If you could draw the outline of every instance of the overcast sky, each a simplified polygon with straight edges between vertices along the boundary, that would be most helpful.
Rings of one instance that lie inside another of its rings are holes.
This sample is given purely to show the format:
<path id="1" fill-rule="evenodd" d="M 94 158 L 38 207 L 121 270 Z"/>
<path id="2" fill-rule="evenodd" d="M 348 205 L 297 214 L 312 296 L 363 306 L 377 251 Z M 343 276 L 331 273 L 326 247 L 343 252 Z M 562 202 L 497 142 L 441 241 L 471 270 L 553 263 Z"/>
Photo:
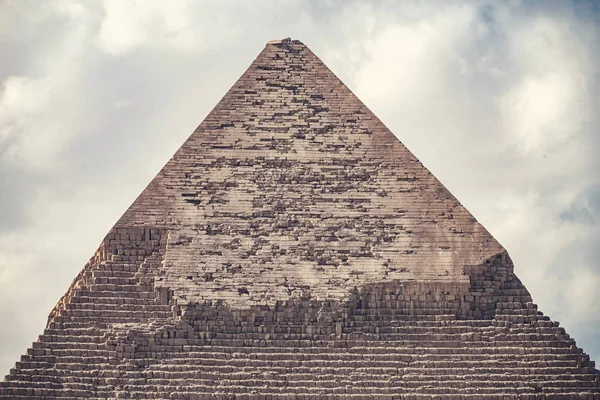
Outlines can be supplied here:
<path id="1" fill-rule="evenodd" d="M 591 1 L 530 2 L 280 1 L 75 1 L 0 0 L 0 376 L 4 376 L 43 330 L 49 312 L 120 216 L 271 39 L 300 39 L 320 57 L 509 251 L 518 274 L 543 312 L 559 322 L 596 361 L 600 361 L 600 51 L 600 3 Z"/>

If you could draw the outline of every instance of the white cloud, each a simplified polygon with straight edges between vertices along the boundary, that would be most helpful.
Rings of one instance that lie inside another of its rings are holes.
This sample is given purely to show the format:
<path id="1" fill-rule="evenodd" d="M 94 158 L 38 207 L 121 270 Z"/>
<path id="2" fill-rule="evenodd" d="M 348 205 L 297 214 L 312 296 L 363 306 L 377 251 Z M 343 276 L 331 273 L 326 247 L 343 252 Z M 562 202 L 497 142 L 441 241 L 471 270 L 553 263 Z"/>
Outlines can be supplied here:
<path id="1" fill-rule="evenodd" d="M 592 271 L 584 267 L 575 265 L 571 267 L 574 271 L 567 286 L 566 299 L 571 306 L 569 312 L 574 314 L 572 319 L 579 321 L 587 319 L 591 319 L 596 324 L 600 322 L 600 315 L 594 312 L 590 314 L 590 311 L 595 311 L 600 303 L 600 291 L 597 290 L 600 286 L 600 275 L 597 271 Z"/>
<path id="2" fill-rule="evenodd" d="M 13 76 L 4 81 L 0 99 L 0 166 L 8 164 L 20 165 L 26 168 L 37 170 L 46 168 L 57 153 L 64 148 L 65 142 L 68 138 L 60 123 L 55 122 L 54 118 L 46 118 L 51 109 L 55 91 L 60 91 L 59 87 L 47 79 L 36 79 Z"/>
<path id="3" fill-rule="evenodd" d="M 107 0 L 103 1 L 105 16 L 102 22 L 98 39 L 98 46 L 109 54 L 118 55 L 132 50 L 137 47 L 152 44 L 153 46 L 164 43 L 182 50 L 190 49 L 199 43 L 190 25 L 190 2 L 186 0 L 172 0 L 166 3 L 158 1 Z"/>
<path id="4" fill-rule="evenodd" d="M 507 124 L 505 129 L 512 134 L 512 138 L 517 144 L 517 148 L 526 156 L 536 153 L 557 152 L 571 139 L 582 132 L 582 126 L 592 118 L 591 99 L 588 92 L 588 81 L 592 71 L 589 58 L 589 50 L 582 47 L 581 38 L 590 34 L 589 30 L 563 21 L 542 16 L 537 18 L 533 22 L 517 28 L 516 32 L 511 38 L 509 55 L 519 70 L 520 80 L 506 92 L 500 101 L 500 109 Z"/>
<path id="5" fill-rule="evenodd" d="M 447 76 L 446 70 L 450 68 L 466 68 L 465 62 L 459 55 L 466 36 L 472 33 L 471 26 L 474 16 L 473 7 L 449 7 L 428 18 L 404 24 L 390 24 L 366 45 L 368 60 L 356 74 L 357 90 L 365 100 L 378 105 L 391 97 L 402 100 L 402 103 L 394 105 L 403 112 L 415 111 L 416 107 L 436 103 L 436 94 L 446 86 L 440 80 Z"/>
<path id="6" fill-rule="evenodd" d="M 68 148 L 70 142 L 78 133 L 78 126 L 83 99 L 86 95 L 77 84 L 83 71 L 82 58 L 86 51 L 90 28 L 93 24 L 93 14 L 77 3 L 58 3 L 42 7 L 44 17 L 30 18 L 36 20 L 36 24 L 41 25 L 55 18 L 68 27 L 69 34 L 61 36 L 61 40 L 53 44 L 54 50 L 31 60 L 30 64 L 35 66 L 30 76 L 8 76 L 1 82 L 0 95 L 0 168 L 23 169 L 31 172 L 44 173 L 63 168 L 59 154 Z"/>

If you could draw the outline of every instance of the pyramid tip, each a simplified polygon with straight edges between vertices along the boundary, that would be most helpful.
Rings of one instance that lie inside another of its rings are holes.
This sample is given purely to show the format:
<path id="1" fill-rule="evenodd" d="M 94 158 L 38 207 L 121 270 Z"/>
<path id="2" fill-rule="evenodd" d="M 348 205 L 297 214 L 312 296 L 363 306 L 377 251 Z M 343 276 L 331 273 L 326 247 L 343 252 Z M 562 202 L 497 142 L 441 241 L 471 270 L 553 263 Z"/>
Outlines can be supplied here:
<path id="1" fill-rule="evenodd" d="M 303 44 L 302 42 L 298 40 L 294 40 L 288 37 L 287 38 L 274 40 L 269 40 L 271 41 L 267 42 L 267 46 L 272 45 L 278 45 L 294 43 L 297 44 Z"/>

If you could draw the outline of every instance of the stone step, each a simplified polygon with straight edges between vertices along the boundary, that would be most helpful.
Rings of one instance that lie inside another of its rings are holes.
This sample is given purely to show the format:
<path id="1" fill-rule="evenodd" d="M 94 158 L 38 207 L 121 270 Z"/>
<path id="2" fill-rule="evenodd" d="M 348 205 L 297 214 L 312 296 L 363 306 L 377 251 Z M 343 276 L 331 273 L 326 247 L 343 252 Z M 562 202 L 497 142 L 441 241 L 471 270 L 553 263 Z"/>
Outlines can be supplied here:
<path id="1" fill-rule="evenodd" d="M 316 335 L 285 333 L 287 334 L 227 333 L 209 333 L 208 343 L 216 345 L 248 346 L 259 340 L 262 346 L 293 346 L 298 342 L 307 342 L 324 341 L 331 345 L 339 347 L 353 347 L 370 345 L 371 343 L 375 346 L 423 346 L 426 342 L 428 347 L 452 347 L 459 348 L 468 347 L 475 348 L 524 347 L 532 348 L 543 347 L 558 348 L 573 346 L 574 340 L 565 338 L 557 338 L 553 335 L 544 335 L 528 336 L 512 335 L 508 337 L 488 337 L 476 334 L 462 338 L 461 335 L 452 335 L 453 337 L 444 338 L 443 335 L 422 335 L 354 333 L 345 335 L 340 339 L 334 341 L 337 335 Z"/>
<path id="2" fill-rule="evenodd" d="M 111 311 L 127 311 L 160 312 L 165 312 L 172 313 L 171 306 L 145 302 L 140 304 L 112 304 L 88 302 L 88 303 L 79 302 L 77 303 L 72 303 L 67 305 L 66 310 L 82 310 L 102 312 Z"/>
<path id="3" fill-rule="evenodd" d="M 109 292 L 118 293 L 120 297 L 123 292 L 127 293 L 144 292 L 150 292 L 154 290 L 148 285 L 130 284 L 90 284 L 88 290 L 92 292 Z"/>
<path id="4" fill-rule="evenodd" d="M 132 271 L 115 271 L 109 270 L 102 268 L 96 268 L 92 273 L 92 278 L 100 278 L 104 277 L 117 278 L 134 278 L 139 271 L 139 267 Z"/>
<path id="5" fill-rule="evenodd" d="M 415 381 L 413 376 L 398 377 L 370 375 L 364 376 L 359 374 L 348 376 L 334 375 L 312 376 L 308 374 L 287 374 L 273 379 L 273 375 L 264 376 L 248 373 L 233 373 L 220 375 L 201 372 L 195 375 L 188 374 L 179 378 L 169 377 L 162 378 L 132 379 L 121 387 L 125 391 L 153 392 L 153 388 L 168 387 L 180 391 L 184 390 L 191 391 L 196 387 L 231 388 L 235 387 L 256 388 L 265 393 L 278 393 L 282 388 L 297 393 L 310 392 L 310 388 L 321 390 L 341 389 L 359 393 L 368 387 L 368 393 L 392 392 L 449 393 L 445 390 L 450 390 L 455 393 L 492 392 L 500 392 L 520 388 L 524 392 L 541 387 L 544 393 L 560 392 L 566 389 L 582 388 L 586 390 L 598 390 L 598 383 L 575 379 L 554 380 L 550 377 L 534 382 L 528 382 L 524 379 L 511 379 L 519 376 L 508 374 L 504 380 L 486 380 L 484 375 L 474 377 L 475 387 L 463 379 L 429 379 L 425 381 Z M 86 391 L 95 391 L 96 381 L 80 382 L 76 381 L 59 383 L 45 379 L 46 380 L 12 380 L 3 382 L 2 389 L 18 388 L 25 381 L 31 389 L 40 388 Z M 531 375 L 530 379 L 537 378 Z"/>
<path id="6" fill-rule="evenodd" d="M 226 363 L 232 360 L 248 360 L 259 362 L 269 362 L 277 360 L 291 366 L 308 362 L 313 363 L 317 362 L 321 363 L 370 360 L 379 362 L 402 363 L 409 363 L 413 366 L 431 365 L 435 366 L 440 363 L 460 364 L 462 363 L 474 366 L 504 364 L 527 365 L 534 363 L 548 365 L 557 362 L 587 367 L 594 362 L 588 363 L 586 357 L 570 354 L 547 354 L 541 360 L 539 354 L 524 354 L 517 352 L 511 355 L 504 352 L 495 355 L 486 353 L 474 354 L 470 352 L 466 354 L 449 353 L 436 355 L 426 354 L 417 353 L 412 349 L 386 349 L 369 347 L 344 351 L 334 348 L 318 349 L 312 348 L 310 352 L 301 352 L 296 347 L 286 352 L 286 348 L 272 349 L 261 348 L 257 349 L 239 348 L 220 349 L 221 351 L 193 349 L 188 346 L 154 346 L 146 351 L 146 346 L 138 346 L 136 355 L 136 359 L 141 361 L 145 359 L 149 362 L 156 359 L 160 360 L 168 365 L 184 364 L 197 365 L 207 362 L 213 365 L 219 363 Z M 35 367 L 36 364 L 45 365 L 58 362 L 57 353 L 42 351 L 35 357 L 24 355 L 20 362 L 23 366 Z M 181 358 L 182 350 L 187 357 Z"/>
<path id="7" fill-rule="evenodd" d="M 431 321 L 410 321 L 394 319 L 379 319 L 375 321 L 355 321 L 351 320 L 346 322 L 344 326 L 355 327 L 396 327 L 419 328 L 439 328 L 462 329 L 503 329 L 520 330 L 527 329 L 531 330 L 541 328 L 558 328 L 559 324 L 556 322 L 540 320 L 524 324 L 513 324 L 505 321 L 493 320 L 453 320 Z"/>
<path id="8" fill-rule="evenodd" d="M 214 367 L 221 366 L 225 367 L 234 366 L 249 366 L 260 369 L 266 369 L 278 367 L 296 370 L 312 369 L 317 370 L 330 368 L 349 369 L 374 368 L 385 369 L 402 369 L 419 370 L 423 368 L 472 370 L 473 369 L 499 369 L 503 368 L 507 370 L 517 368 L 532 369 L 555 368 L 574 373 L 575 369 L 580 367 L 576 360 L 547 362 L 528 362 L 487 360 L 476 362 L 443 360 L 420 362 L 411 357 L 397 357 L 383 355 L 377 356 L 362 357 L 343 355 L 337 358 L 325 359 L 314 357 L 310 358 L 306 357 L 301 360 L 292 360 L 283 356 L 279 357 L 272 355 L 268 357 L 238 357 L 234 358 L 199 356 L 193 353 L 188 360 L 172 358 L 164 359 L 162 363 L 157 363 L 152 369 L 161 370 L 179 369 L 189 367 L 194 369 L 206 366 Z M 148 365 L 152 364 L 154 359 L 150 358 L 150 354 L 140 354 L 147 357 L 136 358 L 137 361 L 145 361 Z M 374 363 L 378 364 L 368 367 L 360 366 L 360 363 Z M 161 353 L 155 353 L 159 357 L 166 356 Z M 341 364 L 353 364 L 355 367 Z"/>
<path id="9" fill-rule="evenodd" d="M 267 386 L 254 388 L 241 385 L 214 385 L 213 381 L 206 385 L 189 384 L 183 385 L 126 385 L 117 390 L 109 386 L 107 391 L 97 391 L 69 389 L 61 391 L 45 388 L 36 389 L 0 388 L 0 399 L 5 400 L 48 398 L 60 397 L 98 399 L 114 398 L 116 392 L 119 398 L 147 398 L 150 392 L 154 398 L 184 399 L 207 398 L 223 399 L 234 398 L 262 398 L 266 395 L 275 395 L 279 398 L 342 398 L 367 399 L 374 394 L 379 398 L 393 398 L 401 394 L 404 399 L 431 399 L 436 398 L 440 395 L 458 395 L 462 398 L 487 398 L 491 399 L 514 398 L 540 399 L 545 398 L 544 394 L 536 393 L 536 388 L 531 386 L 525 386 L 478 388 L 459 388 L 439 386 L 428 386 L 415 388 L 393 387 L 383 391 L 381 387 L 353 386 L 313 387 L 314 381 L 307 381 L 307 386 L 283 387 L 271 387 Z M 585 398 L 597 399 L 597 388 L 580 385 L 574 388 L 544 388 L 544 392 L 557 396 L 561 395 L 565 398 Z"/>
<path id="10" fill-rule="evenodd" d="M 137 305 L 158 304 L 158 299 L 155 298 L 155 296 L 147 297 L 124 297 L 116 296 L 112 297 L 98 296 L 95 292 L 93 296 L 77 296 L 72 299 L 71 304 L 75 304 L 79 303 L 90 304 L 90 303 L 100 305 L 104 304 L 109 305 Z"/>
<path id="11" fill-rule="evenodd" d="M 93 320 L 90 320 L 90 316 L 83 315 L 73 316 L 56 316 L 53 321 L 52 327 L 59 329 L 63 328 L 67 329 L 74 328 L 82 328 L 102 324 L 109 325 L 118 323 L 119 324 L 127 324 L 146 323 L 150 320 L 155 320 L 159 318 L 156 314 L 150 313 L 151 314 L 144 317 L 135 317 L 125 316 L 121 317 L 111 316 L 94 316 Z M 162 318 L 166 324 L 166 320 L 172 319 L 172 314 L 169 316 L 165 313 Z"/>
<path id="12" fill-rule="evenodd" d="M 234 398 L 247 400 L 256 399 L 264 399 L 266 396 L 257 391 L 242 391 L 237 393 L 218 391 L 207 387 L 203 392 L 198 386 L 194 392 L 175 392 L 171 390 L 155 391 L 151 394 L 153 399 L 199 399 L 226 400 Z M 369 400 L 374 397 L 366 394 L 355 394 L 346 392 L 342 394 L 322 393 L 277 393 L 275 398 L 284 400 L 289 399 L 327 399 L 331 400 L 336 399 Z M 113 389 L 105 392 L 98 392 L 93 395 L 87 393 L 86 400 L 104 400 L 108 398 L 114 398 L 115 393 L 119 393 L 120 398 L 148 398 L 148 392 L 120 392 Z M 492 400 L 504 400 L 517 398 L 515 393 L 489 393 L 481 392 L 476 394 L 460 393 L 460 399 L 479 399 L 484 398 Z M 32 394 L 24 395 L 0 396 L 0 400 L 44 400 L 56 396 L 55 392 L 44 395 L 36 395 Z M 566 392 L 558 398 L 569 399 L 579 399 L 596 400 L 600 398 L 591 393 L 587 393 Z M 404 400 L 426 400 L 441 399 L 439 394 L 412 394 L 401 395 Z M 519 398 L 530 400 L 537 400 L 548 399 L 544 394 L 519 394 Z M 399 394 L 385 394 L 377 393 L 377 399 L 397 399 Z M 455 394 L 451 391 L 444 394 Z M 98 394 L 102 397 L 94 397 Z"/>
<path id="13" fill-rule="evenodd" d="M 241 349 L 232 349 L 225 351 L 204 351 L 185 346 L 181 350 L 185 352 L 186 356 L 182 358 L 181 353 L 168 346 L 171 351 L 160 351 L 155 345 L 151 352 L 145 353 L 140 350 L 138 358 L 142 359 L 153 354 L 171 363 L 202 363 L 204 359 L 220 360 L 243 359 L 269 361 L 276 359 L 285 360 L 289 363 L 311 362 L 318 360 L 325 362 L 330 361 L 361 358 L 365 358 L 381 361 L 388 360 L 396 362 L 402 361 L 416 365 L 426 364 L 438 362 L 467 363 L 471 365 L 503 363 L 529 364 L 534 363 L 546 364 L 554 362 L 567 363 L 578 363 L 585 367 L 584 362 L 588 358 L 573 354 L 539 354 L 533 353 L 527 354 L 517 353 L 509 354 L 501 353 L 493 354 L 483 353 L 475 354 L 471 353 L 463 354 L 450 352 L 445 354 L 430 354 L 412 351 L 403 352 L 402 349 L 370 348 L 352 349 L 342 352 L 338 348 L 311 349 L 305 352 L 300 349 L 296 349 L 286 352 L 282 349 L 264 349 L 249 351 L 245 348 Z M 143 345 L 139 348 L 143 350 Z"/>
<path id="14" fill-rule="evenodd" d="M 134 291 L 124 290 L 119 291 L 111 290 L 97 290 L 100 289 L 96 287 L 92 287 L 88 290 L 76 290 L 76 297 L 82 297 L 99 298 L 103 297 L 118 298 L 149 299 L 152 300 L 156 298 L 156 293 L 140 286 L 135 286 L 140 288 L 137 290 L 132 290 Z"/>
<path id="15" fill-rule="evenodd" d="M 144 310 L 146 311 L 128 310 L 117 309 L 113 310 L 106 310 L 70 309 L 62 310 L 60 314 L 56 318 L 64 317 L 65 318 L 80 318 L 93 319 L 93 321 L 103 322 L 107 318 L 111 318 L 115 319 L 115 322 L 123 323 L 127 322 L 126 319 L 130 319 L 132 318 L 141 320 L 144 319 L 163 319 L 172 318 L 173 314 L 171 310 L 167 310 L 163 309 L 159 311 Z M 62 319 L 57 320 L 61 321 Z"/>
<path id="16" fill-rule="evenodd" d="M 351 320 L 360 321 L 379 320 L 382 318 L 386 318 L 396 316 L 413 316 L 417 318 L 424 319 L 428 317 L 433 320 L 437 317 L 445 319 L 456 319 L 456 310 L 452 309 L 444 309 L 433 307 L 429 308 L 423 307 L 415 307 L 413 308 L 407 307 L 398 308 L 370 309 L 358 309 L 352 310 L 350 317 Z"/>
<path id="17" fill-rule="evenodd" d="M 577 362 L 541 365 L 528 363 L 504 363 L 492 361 L 481 362 L 471 367 L 466 366 L 469 362 L 447 363 L 440 361 L 435 367 L 426 363 L 420 364 L 413 362 L 408 358 L 403 358 L 382 356 L 352 357 L 345 355 L 341 355 L 327 359 L 315 357 L 305 357 L 301 360 L 293 360 L 277 355 L 230 359 L 206 356 L 201 358 L 194 355 L 187 360 L 183 359 L 170 359 L 161 353 L 154 353 L 157 358 L 136 358 L 133 362 L 143 365 L 152 366 L 152 371 L 199 371 L 205 369 L 216 369 L 223 368 L 227 370 L 238 367 L 250 367 L 258 369 L 276 370 L 280 368 L 301 371 L 310 370 L 317 371 L 330 368 L 355 370 L 353 369 L 399 370 L 405 374 L 411 373 L 422 374 L 422 370 L 428 368 L 432 371 L 441 371 L 450 372 L 454 369 L 465 372 L 470 375 L 478 371 L 495 371 L 500 375 L 502 368 L 506 372 L 521 370 L 532 371 L 538 369 L 542 371 L 563 371 L 570 374 L 587 373 L 593 372 L 593 368 L 578 366 Z M 50 363 L 34 362 L 18 362 L 16 368 L 22 370 L 42 370 L 50 365 L 55 370 L 72 370 L 84 365 L 89 367 L 93 364 L 99 368 L 111 362 L 108 351 L 94 356 L 88 355 L 85 365 L 77 354 L 53 352 L 54 362 Z"/>
<path id="18" fill-rule="evenodd" d="M 97 276 L 95 273 L 93 279 L 93 285 L 107 285 L 128 286 L 139 285 L 140 281 L 136 278 L 134 273 L 132 276 L 117 276 L 119 277 L 111 276 Z"/>
<path id="19" fill-rule="evenodd" d="M 60 331 L 65 330 L 73 331 L 74 330 L 95 329 L 106 330 L 109 326 L 113 325 L 109 323 L 90 320 L 81 320 L 74 321 L 70 318 L 60 317 L 56 316 L 49 324 L 47 329 L 58 330 Z"/>

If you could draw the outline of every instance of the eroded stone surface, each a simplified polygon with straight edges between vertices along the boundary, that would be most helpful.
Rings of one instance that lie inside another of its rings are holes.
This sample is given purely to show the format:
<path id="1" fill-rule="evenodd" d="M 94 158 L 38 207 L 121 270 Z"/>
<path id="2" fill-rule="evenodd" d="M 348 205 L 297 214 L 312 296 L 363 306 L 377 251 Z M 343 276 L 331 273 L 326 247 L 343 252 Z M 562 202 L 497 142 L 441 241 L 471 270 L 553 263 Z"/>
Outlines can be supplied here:
<path id="1" fill-rule="evenodd" d="M 247 307 L 253 304 L 271 304 L 288 298 L 291 292 L 310 290 L 316 299 L 343 298 L 352 288 L 384 280 L 465 280 L 464 267 L 479 265 L 504 250 L 475 219 L 330 70 L 305 46 L 297 41 L 269 44 L 120 220 L 116 226 L 161 226 L 171 230 L 164 283 L 181 297 L 192 302 L 220 298 L 235 307 Z M 249 297 L 241 299 L 237 292 L 247 287 Z"/>
<path id="2" fill-rule="evenodd" d="M 593 363 L 558 324 L 540 313 L 516 275 L 508 254 L 491 236 L 350 91 L 300 41 L 272 41 L 118 222 L 49 316 L 47 328 L 0 385 L 0 399 L 38 399 L 369 398 L 600 398 L 599 375 Z"/>

